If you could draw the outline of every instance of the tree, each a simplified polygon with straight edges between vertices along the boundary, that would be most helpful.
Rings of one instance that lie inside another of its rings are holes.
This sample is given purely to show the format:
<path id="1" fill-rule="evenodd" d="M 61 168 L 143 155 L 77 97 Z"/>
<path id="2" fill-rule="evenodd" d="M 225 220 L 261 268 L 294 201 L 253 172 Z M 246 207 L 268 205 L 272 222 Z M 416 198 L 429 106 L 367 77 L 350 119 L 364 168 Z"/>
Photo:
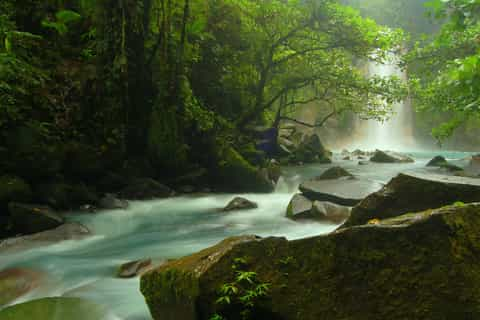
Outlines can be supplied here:
<path id="1" fill-rule="evenodd" d="M 330 101 L 339 100 L 362 96 L 365 107 L 370 106 L 370 111 L 375 106 L 381 106 L 377 102 L 380 96 L 385 96 L 385 101 L 393 101 L 392 96 L 386 97 L 392 91 L 384 91 L 385 86 L 378 86 L 386 83 L 376 79 L 367 80 L 353 62 L 362 59 L 374 59 L 380 62 L 387 57 L 387 50 L 394 50 L 400 43 L 402 36 L 400 32 L 380 27 L 372 20 L 361 18 L 358 12 L 348 7 L 340 5 L 333 1 L 289 1 L 271 0 L 259 2 L 254 0 L 243 0 L 237 1 L 229 0 L 230 4 L 236 6 L 241 13 L 242 34 L 249 47 L 241 58 L 242 63 L 236 68 L 247 80 L 242 91 L 249 92 L 249 97 L 244 101 L 243 111 L 236 123 L 239 129 L 260 120 L 265 111 L 274 108 L 282 97 L 288 95 L 295 101 L 310 101 L 326 99 Z M 315 90 L 301 90 L 312 86 Z M 297 92 L 307 96 L 297 97 Z M 329 94 L 317 94 L 325 91 Z"/>
<path id="2" fill-rule="evenodd" d="M 479 52 L 480 46 L 480 5 L 479 1 L 459 0 L 435 0 L 428 3 L 433 15 L 439 19 L 446 20 L 439 33 L 432 42 L 422 45 L 418 45 L 407 58 L 407 62 L 414 71 L 417 77 L 410 82 L 418 108 L 422 110 L 433 110 L 451 113 L 450 120 L 442 124 L 433 131 L 434 136 L 441 142 L 452 134 L 455 130 L 472 116 L 480 114 L 480 56 Z"/>

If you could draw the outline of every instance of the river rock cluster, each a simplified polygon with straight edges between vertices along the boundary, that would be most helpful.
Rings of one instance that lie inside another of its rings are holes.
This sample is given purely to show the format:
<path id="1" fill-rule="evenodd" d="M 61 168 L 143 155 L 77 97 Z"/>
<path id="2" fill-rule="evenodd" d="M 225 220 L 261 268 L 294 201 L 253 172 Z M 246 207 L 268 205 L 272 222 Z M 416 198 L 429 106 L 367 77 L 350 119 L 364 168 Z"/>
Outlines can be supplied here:
<path id="1" fill-rule="evenodd" d="M 141 279 L 141 289 L 154 319 L 171 320 L 180 318 L 186 320 L 206 320 L 219 313 L 229 319 L 239 314 L 239 305 L 233 304 L 222 305 L 217 303 L 220 287 L 236 278 L 234 267 L 240 258 L 244 269 L 255 274 L 259 282 L 268 284 L 268 292 L 261 299 L 257 299 L 251 312 L 255 319 L 308 320 L 327 319 L 475 319 L 480 317 L 478 302 L 480 298 L 480 230 L 480 180 L 460 177 L 413 174 L 400 174 L 379 190 L 369 195 L 354 207 L 348 220 L 337 230 L 327 235 L 292 241 L 276 237 L 263 239 L 253 236 L 245 236 L 227 239 L 217 245 L 187 257 L 171 261 L 143 275 Z"/>

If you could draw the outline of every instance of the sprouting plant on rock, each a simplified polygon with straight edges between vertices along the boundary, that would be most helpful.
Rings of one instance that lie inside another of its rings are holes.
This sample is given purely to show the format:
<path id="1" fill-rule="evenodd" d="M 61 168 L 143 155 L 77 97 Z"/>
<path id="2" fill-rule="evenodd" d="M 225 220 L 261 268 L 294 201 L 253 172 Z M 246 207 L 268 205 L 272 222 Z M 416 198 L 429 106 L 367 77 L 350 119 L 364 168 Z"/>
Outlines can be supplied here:
<path id="1" fill-rule="evenodd" d="M 258 306 L 262 299 L 268 295 L 270 287 L 270 283 L 265 283 L 260 281 L 256 272 L 246 270 L 247 263 L 247 259 L 243 258 L 238 258 L 234 260 L 232 267 L 235 276 L 233 281 L 222 285 L 218 291 L 219 296 L 216 301 L 219 311 L 210 318 L 210 320 L 228 320 L 225 316 L 227 310 L 237 309 L 242 320 L 246 320 L 251 319 L 254 310 Z"/>

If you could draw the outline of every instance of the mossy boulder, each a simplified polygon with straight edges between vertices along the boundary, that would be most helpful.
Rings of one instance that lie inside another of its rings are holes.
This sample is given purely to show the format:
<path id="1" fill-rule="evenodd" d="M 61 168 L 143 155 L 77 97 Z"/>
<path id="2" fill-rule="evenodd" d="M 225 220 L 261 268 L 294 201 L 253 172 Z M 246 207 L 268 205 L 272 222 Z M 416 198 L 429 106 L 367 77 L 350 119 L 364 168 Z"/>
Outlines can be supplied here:
<path id="1" fill-rule="evenodd" d="M 480 217 L 480 204 L 449 207 L 407 215 L 340 230 L 327 235 L 292 241 L 281 238 L 258 239 L 250 237 L 227 239 L 220 244 L 191 256 L 172 261 L 142 276 L 141 288 L 154 319 L 169 320 L 206 320 L 219 311 L 226 319 L 238 319 L 238 309 L 221 306 L 215 302 L 219 296 L 219 289 L 225 284 L 234 281 L 235 273 L 232 267 L 240 257 L 245 263 L 244 269 L 255 273 L 259 282 L 270 284 L 265 302 L 260 301 L 257 308 L 252 310 L 252 319 L 313 320 L 352 320 L 367 319 L 371 320 L 438 319 L 480 319 Z"/>
<path id="2" fill-rule="evenodd" d="M 88 319 L 91 320 L 101 320 L 114 319 L 116 318 L 109 314 L 106 308 L 95 303 L 84 299 L 76 298 L 56 297 L 58 298 L 46 298 L 27 302 L 11 306 L 0 311 L 0 320 L 19 320 L 24 319 L 47 320 L 57 319 L 80 320 Z"/>
<path id="3" fill-rule="evenodd" d="M 26 181 L 19 177 L 6 175 L 7 176 L 0 176 L 0 216 L 2 211 L 6 211 L 7 205 L 9 202 L 16 201 L 22 202 L 26 201 L 30 201 L 32 197 L 32 191 L 30 185 Z"/>
<path id="4" fill-rule="evenodd" d="M 216 168 L 213 169 L 214 171 L 213 175 L 217 185 L 219 185 L 222 191 L 237 192 L 271 192 L 274 188 L 274 184 L 267 174 L 251 164 L 244 158 L 232 147 L 225 147 L 219 152 L 218 157 L 219 157 Z"/>
<path id="5" fill-rule="evenodd" d="M 351 215 L 344 225 L 345 227 L 367 223 L 370 219 L 382 219 L 394 217 L 402 214 L 406 212 L 415 212 L 445 206 L 459 201 L 467 203 L 476 202 L 480 202 L 480 181 L 476 179 L 450 176 L 429 174 L 402 173 L 395 177 L 383 188 L 379 191 L 368 196 L 363 201 L 353 208 Z"/>
<path id="6" fill-rule="evenodd" d="M 64 223 L 64 219 L 50 208 L 45 206 L 26 204 L 12 202 L 8 205 L 13 229 L 18 233 L 25 234 L 31 234 L 48 230 L 58 227 Z"/>

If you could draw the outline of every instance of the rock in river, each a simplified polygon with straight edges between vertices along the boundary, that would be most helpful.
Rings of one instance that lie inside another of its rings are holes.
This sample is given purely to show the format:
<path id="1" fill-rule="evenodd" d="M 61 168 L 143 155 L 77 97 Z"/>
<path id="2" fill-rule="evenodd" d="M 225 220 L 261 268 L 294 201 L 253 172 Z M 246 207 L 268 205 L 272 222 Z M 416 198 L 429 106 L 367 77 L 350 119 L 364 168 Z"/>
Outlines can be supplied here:
<path id="1" fill-rule="evenodd" d="M 91 234 L 89 230 L 84 226 L 78 223 L 65 223 L 57 228 L 29 235 L 11 238 L 0 241 L 0 253 L 7 251 L 15 251 L 34 248 L 39 246 L 46 245 L 66 240 L 76 240 L 85 238 Z"/>
<path id="2" fill-rule="evenodd" d="M 391 180 L 382 190 L 372 194 L 366 198 L 357 206 L 353 209 L 350 217 L 343 226 L 349 226 L 363 224 L 372 219 L 384 219 L 400 215 L 409 212 L 416 212 L 432 208 L 436 208 L 454 203 L 460 201 L 468 203 L 473 202 L 480 202 L 480 182 L 478 179 L 458 177 L 441 175 L 404 173 L 399 175 Z"/>
<path id="3" fill-rule="evenodd" d="M 353 206 L 357 204 L 370 194 L 375 192 L 381 189 L 383 185 L 377 182 L 367 180 L 353 179 L 346 177 L 348 178 L 333 180 L 310 180 L 301 184 L 299 188 L 306 197 L 312 200 L 332 202 L 336 204 L 348 206 Z"/>
<path id="4" fill-rule="evenodd" d="M 372 157 L 370 159 L 371 162 L 382 163 L 411 163 L 415 161 L 411 158 L 407 156 L 398 153 L 382 151 L 380 150 L 376 150 Z"/>
<path id="5" fill-rule="evenodd" d="M 136 276 L 146 271 L 152 264 L 152 260 L 150 259 L 142 259 L 144 260 L 139 260 L 123 264 L 119 267 L 119 269 L 117 273 L 117 276 L 121 278 L 131 278 Z"/>
<path id="6" fill-rule="evenodd" d="M 245 210 L 255 209 L 258 208 L 258 204 L 254 202 L 244 198 L 240 197 L 236 197 L 228 203 L 226 207 L 221 210 L 224 211 Z"/>
<path id="7" fill-rule="evenodd" d="M 266 294 L 263 298 L 253 300 L 251 319 L 312 320 L 365 319 L 373 320 L 436 319 L 480 319 L 480 279 L 480 203 L 427 211 L 340 230 L 327 235 L 292 241 L 281 238 L 257 239 L 253 237 L 230 238 L 217 245 L 190 256 L 169 262 L 141 277 L 141 290 L 155 320 L 207 320 L 217 313 L 227 319 L 237 319 L 240 309 L 237 303 L 244 294 L 230 294 L 231 304 L 218 304 L 219 289 L 226 284 L 235 282 L 235 272 L 239 270 L 238 258 L 242 259 L 241 271 L 255 273 L 253 284 L 245 284 L 246 290 L 253 289 L 260 284 L 269 284 Z"/>
<path id="8" fill-rule="evenodd" d="M 13 202 L 9 204 L 9 210 L 14 230 L 18 233 L 25 234 L 31 234 L 48 230 L 53 229 L 64 223 L 63 218 L 56 213 L 50 208 L 45 206 L 16 203 Z"/>
<path id="9" fill-rule="evenodd" d="M 309 218 L 312 210 L 313 205 L 312 201 L 301 194 L 295 194 L 291 200 L 287 208 L 286 216 L 291 219 L 295 220 L 300 219 Z"/>
<path id="10" fill-rule="evenodd" d="M 443 165 L 448 162 L 447 161 L 443 156 L 437 156 L 435 157 L 427 163 L 427 166 L 430 167 L 435 167 Z"/>
<path id="11" fill-rule="evenodd" d="M 338 166 L 336 166 L 326 170 L 326 171 L 322 173 L 319 177 L 315 178 L 315 180 L 326 180 L 337 179 L 345 177 L 353 177 L 353 175 L 349 172 L 343 168 Z"/>
<path id="12" fill-rule="evenodd" d="M 98 204 L 99 208 L 109 210 L 123 209 L 127 209 L 129 205 L 128 201 L 119 199 L 114 195 L 109 193 L 106 193 L 104 197 L 100 199 Z"/>

